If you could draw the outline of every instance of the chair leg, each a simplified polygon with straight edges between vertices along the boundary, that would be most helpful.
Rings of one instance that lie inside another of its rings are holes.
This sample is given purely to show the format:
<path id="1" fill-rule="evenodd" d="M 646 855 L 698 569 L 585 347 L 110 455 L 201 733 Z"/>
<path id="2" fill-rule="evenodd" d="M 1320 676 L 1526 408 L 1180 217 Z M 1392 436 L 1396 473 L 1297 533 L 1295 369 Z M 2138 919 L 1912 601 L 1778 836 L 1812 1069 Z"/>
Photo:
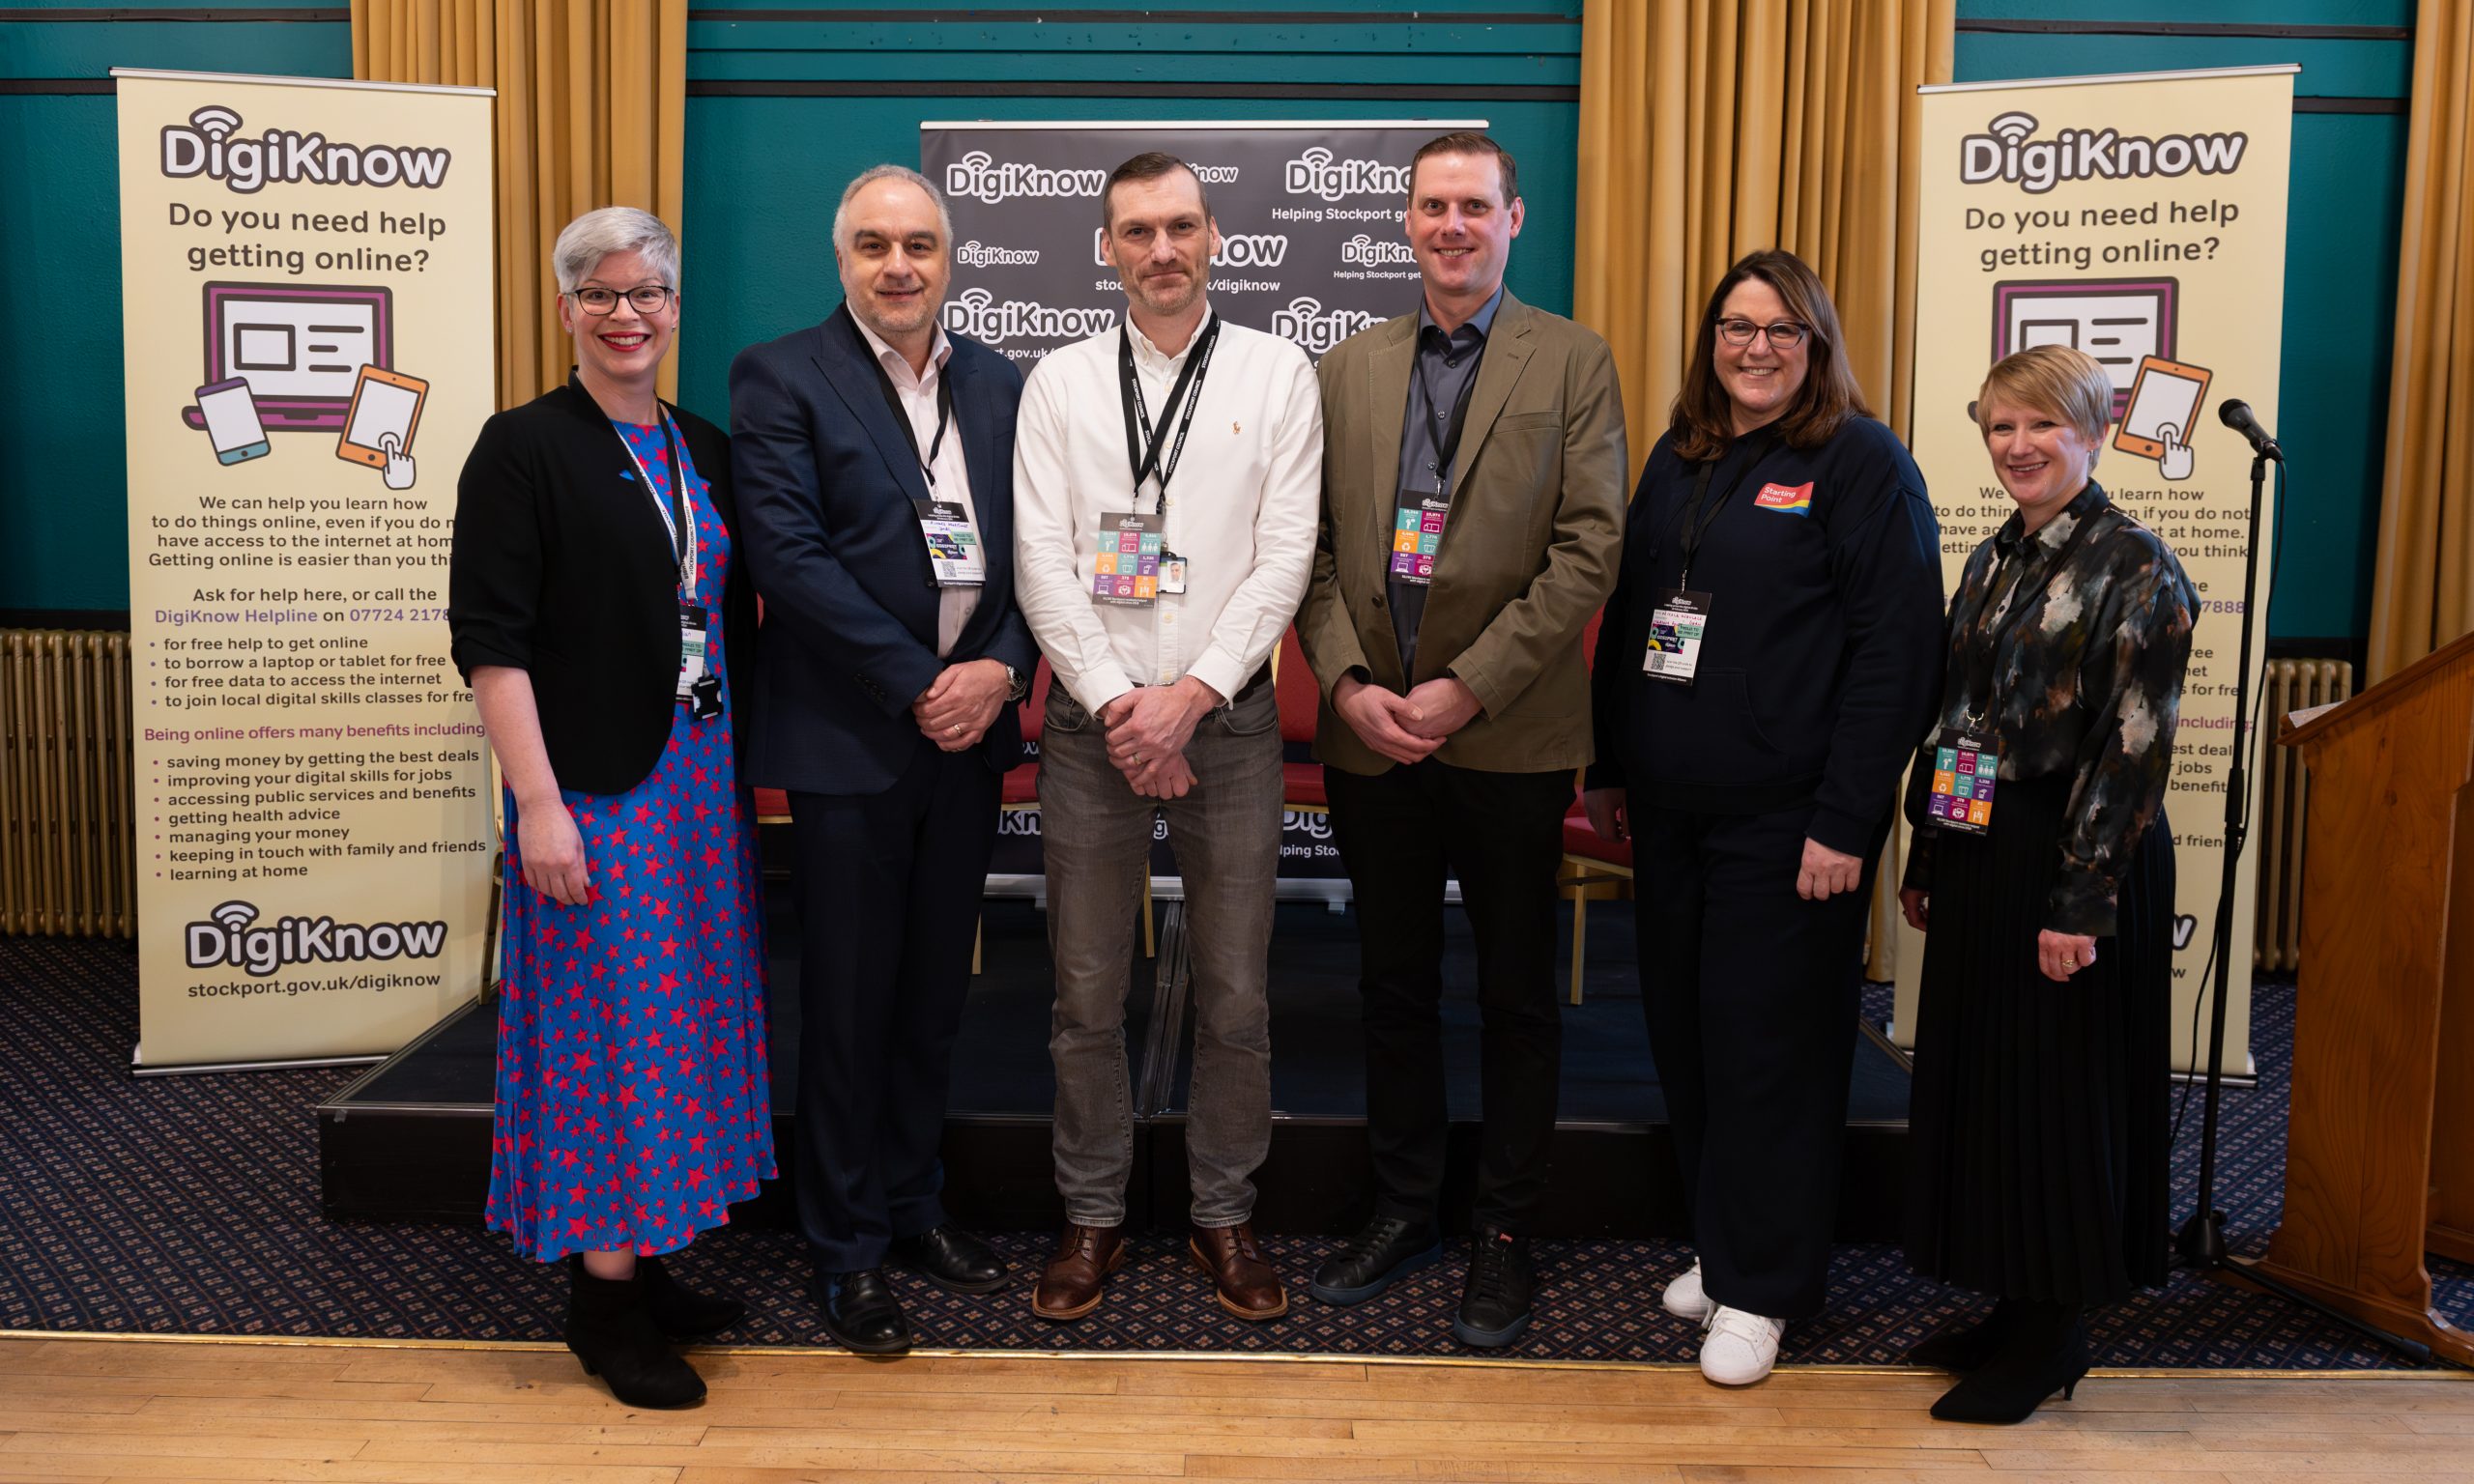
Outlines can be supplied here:
<path id="1" fill-rule="evenodd" d="M 1583 1003 L 1583 974 L 1587 920 L 1588 889 L 1586 883 L 1576 883 L 1573 888 L 1572 965 L 1568 995 L 1569 1004 L 1576 1007 Z"/>
<path id="2" fill-rule="evenodd" d="M 1155 928 L 1151 883 L 1147 860 L 1143 869 L 1141 901 L 1144 956 L 1148 958 L 1156 956 Z"/>
<path id="3" fill-rule="evenodd" d="M 984 926 L 984 912 L 975 921 L 971 975 L 978 978 L 983 972 Z"/>

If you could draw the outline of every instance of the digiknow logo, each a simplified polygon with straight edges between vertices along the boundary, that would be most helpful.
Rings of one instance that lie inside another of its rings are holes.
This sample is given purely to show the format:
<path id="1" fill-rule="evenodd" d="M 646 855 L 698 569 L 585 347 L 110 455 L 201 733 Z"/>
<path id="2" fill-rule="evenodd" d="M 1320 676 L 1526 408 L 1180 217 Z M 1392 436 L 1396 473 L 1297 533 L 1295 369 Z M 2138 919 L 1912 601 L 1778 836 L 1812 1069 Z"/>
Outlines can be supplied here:
<path id="1" fill-rule="evenodd" d="M 946 192 L 992 204 L 1019 197 L 1099 197 L 1108 173 L 1102 169 L 1061 169 L 1016 162 L 997 163 L 986 151 L 972 151 L 947 168 Z"/>
<path id="2" fill-rule="evenodd" d="M 195 970 L 230 963 L 256 977 L 266 977 L 288 964 L 438 957 L 448 927 L 444 921 L 338 925 L 332 917 L 280 917 L 271 927 L 253 927 L 261 910 L 253 903 L 235 899 L 214 908 L 209 920 L 186 925 L 186 964 Z"/>
<path id="3" fill-rule="evenodd" d="M 1326 310 L 1318 300 L 1302 296 L 1273 315 L 1273 332 L 1301 346 L 1310 354 L 1320 356 L 1343 340 L 1380 322 L 1380 317 L 1371 312 L 1341 309 Z"/>
<path id="4" fill-rule="evenodd" d="M 984 244 L 976 239 L 962 245 L 955 253 L 956 260 L 964 265 L 975 267 L 1021 265 L 1036 265 L 1042 256 L 1040 248 L 1021 249 Z"/>
<path id="5" fill-rule="evenodd" d="M 1395 241 L 1377 241 L 1366 233 L 1359 233 L 1341 245 L 1341 261 L 1345 264 L 1372 267 L 1381 266 L 1402 266 L 1414 264 L 1416 258 L 1407 243 Z"/>
<path id="6" fill-rule="evenodd" d="M 1209 260 L 1212 266 L 1226 268 L 1277 268 L 1282 265 L 1291 241 L 1285 233 L 1223 235 L 1220 248 Z M 1093 264 L 1097 267 L 1108 267 L 1103 250 L 1107 230 L 1104 226 L 1094 230 Z"/>
<path id="7" fill-rule="evenodd" d="M 1392 165 L 1369 159 L 1337 159 L 1329 148 L 1317 144 L 1284 166 L 1284 186 L 1289 195 L 1312 195 L 1331 203 L 1354 195 L 1389 195 L 1406 198 L 1411 185 L 1411 169 L 1405 165 Z"/>
<path id="8" fill-rule="evenodd" d="M 226 106 L 210 104 L 192 112 L 187 125 L 165 126 L 160 131 L 160 171 L 171 179 L 204 178 L 219 181 L 236 193 L 252 194 L 270 184 L 441 187 L 452 163 L 449 150 L 331 141 L 322 133 L 268 128 L 256 137 L 241 137 L 242 115 Z"/>
<path id="9" fill-rule="evenodd" d="M 1092 307 L 1051 307 L 1033 301 L 998 300 L 985 287 L 973 287 L 947 302 L 942 315 L 947 331 L 965 334 L 992 346 L 1019 336 L 1075 341 L 1114 328 L 1118 318 L 1115 309 Z"/>

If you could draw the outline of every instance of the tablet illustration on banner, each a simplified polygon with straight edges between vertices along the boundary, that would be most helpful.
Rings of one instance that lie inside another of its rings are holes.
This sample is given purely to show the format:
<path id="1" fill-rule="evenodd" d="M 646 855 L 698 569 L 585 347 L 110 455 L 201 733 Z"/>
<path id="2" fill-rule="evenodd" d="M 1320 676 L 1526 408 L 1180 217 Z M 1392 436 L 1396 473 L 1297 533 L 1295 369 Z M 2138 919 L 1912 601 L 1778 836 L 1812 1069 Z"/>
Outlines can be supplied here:
<path id="1" fill-rule="evenodd" d="M 265 456 L 271 448 L 247 381 L 234 378 L 196 387 L 197 407 L 218 462 L 227 466 Z"/>
<path id="2" fill-rule="evenodd" d="M 361 365 L 335 451 L 339 459 L 381 470 L 388 489 L 409 489 L 417 476 L 411 450 L 428 387 L 428 382 L 376 365 Z"/>
<path id="3" fill-rule="evenodd" d="M 2158 462 L 2163 477 L 2173 482 L 2190 477 L 2195 459 L 2188 441 L 2193 420 L 2199 412 L 2213 374 L 2210 369 L 2149 356 L 2143 357 L 2113 445 L 2119 450 Z"/>

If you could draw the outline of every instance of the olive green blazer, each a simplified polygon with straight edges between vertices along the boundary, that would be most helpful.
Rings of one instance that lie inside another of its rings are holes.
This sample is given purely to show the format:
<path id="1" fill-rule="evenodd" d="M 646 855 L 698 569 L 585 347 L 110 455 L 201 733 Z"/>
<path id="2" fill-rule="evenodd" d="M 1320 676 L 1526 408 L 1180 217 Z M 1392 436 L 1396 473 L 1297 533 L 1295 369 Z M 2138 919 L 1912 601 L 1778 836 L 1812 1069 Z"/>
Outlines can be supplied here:
<path id="1" fill-rule="evenodd" d="M 1352 671 L 1397 692 L 1449 672 L 1471 687 L 1482 710 L 1433 756 L 1460 767 L 1508 773 L 1581 767 L 1592 760 L 1591 701 L 1582 633 L 1614 585 L 1621 556 L 1627 465 L 1624 414 L 1612 357 L 1600 336 L 1569 320 L 1523 304 L 1507 292 L 1493 320 L 1450 487 L 1453 494 L 1418 638 L 1416 675 L 1404 675 L 1386 597 L 1400 448 L 1419 317 L 1415 312 L 1362 331 L 1328 352 L 1318 366 L 1325 425 L 1321 521 L 1311 578 L 1296 628 L 1322 693 L 1315 756 L 1350 773 L 1376 775 L 1394 764 L 1366 747 L 1331 707 L 1333 686 Z"/>

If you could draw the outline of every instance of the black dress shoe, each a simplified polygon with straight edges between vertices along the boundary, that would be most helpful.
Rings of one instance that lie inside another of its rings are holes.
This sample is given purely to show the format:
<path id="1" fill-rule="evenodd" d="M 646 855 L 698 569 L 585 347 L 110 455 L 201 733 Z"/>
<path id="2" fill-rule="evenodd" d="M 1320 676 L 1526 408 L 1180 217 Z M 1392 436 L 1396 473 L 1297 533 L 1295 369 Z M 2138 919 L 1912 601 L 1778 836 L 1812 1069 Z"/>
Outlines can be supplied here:
<path id="1" fill-rule="evenodd" d="M 1321 1264 L 1309 1291 L 1319 1301 L 1337 1305 L 1354 1304 L 1376 1297 L 1397 1280 L 1439 1260 L 1442 1249 L 1439 1232 L 1431 1222 L 1413 1222 L 1397 1217 L 1377 1216 L 1355 1236 L 1344 1250 Z"/>
<path id="2" fill-rule="evenodd" d="M 2026 1420 L 2057 1389 L 2067 1401 L 2090 1366 L 2086 1335 L 2077 1305 L 2040 1303 L 2021 1304 L 2021 1313 L 2002 1337 L 1993 1356 L 1936 1402 L 1930 1412 L 1937 1420 L 2009 1425 Z"/>
<path id="3" fill-rule="evenodd" d="M 705 1337 L 735 1325 L 746 1315 L 746 1304 L 729 1297 L 701 1294 L 680 1284 L 659 1257 L 639 1256 L 637 1270 L 644 1286 L 647 1306 L 662 1334 L 675 1340 Z"/>
<path id="4" fill-rule="evenodd" d="M 673 1409 L 696 1405 L 705 1398 L 705 1385 L 696 1372 L 665 1344 L 647 1303 L 642 1273 L 624 1280 L 604 1280 L 591 1275 L 577 1259 L 569 1262 L 570 1289 L 564 1334 L 565 1345 L 577 1356 L 587 1374 L 603 1378 L 618 1401 L 634 1408 Z"/>
<path id="5" fill-rule="evenodd" d="M 1534 1275 L 1528 1241 L 1504 1230 L 1482 1225 L 1473 1236 L 1472 1257 L 1463 1296 L 1452 1329 L 1463 1344 L 1481 1348 L 1498 1348 L 1510 1345 L 1525 1331 L 1533 1317 Z"/>
<path id="6" fill-rule="evenodd" d="M 900 1303 L 879 1269 L 818 1275 L 820 1311 L 824 1328 L 835 1342 L 859 1355 L 898 1355 L 907 1352 L 913 1341 Z"/>
<path id="7" fill-rule="evenodd" d="M 1005 1263 L 987 1242 L 970 1233 L 948 1223 L 912 1236 L 894 1240 L 889 1255 L 896 1264 L 919 1274 L 937 1287 L 959 1294 L 992 1293 L 1007 1285 L 1010 1275 Z"/>

